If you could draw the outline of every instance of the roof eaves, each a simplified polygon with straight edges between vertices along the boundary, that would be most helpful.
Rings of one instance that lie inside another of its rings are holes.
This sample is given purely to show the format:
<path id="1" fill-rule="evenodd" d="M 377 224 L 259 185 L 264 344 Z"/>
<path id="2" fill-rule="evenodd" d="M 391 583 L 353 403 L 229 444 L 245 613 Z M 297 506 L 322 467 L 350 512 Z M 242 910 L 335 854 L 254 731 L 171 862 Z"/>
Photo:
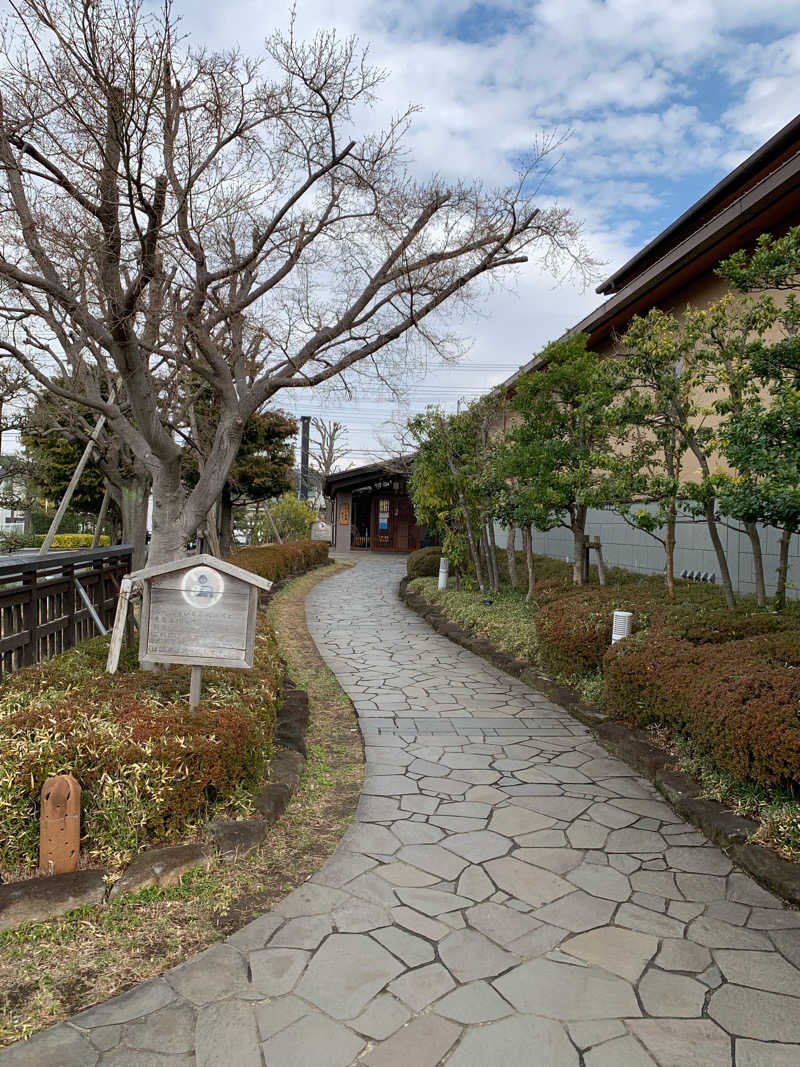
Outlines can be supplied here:
<path id="1" fill-rule="evenodd" d="M 793 140 L 800 141 L 800 115 L 798 115 L 727 175 L 609 277 L 602 282 L 595 290 L 598 294 L 609 295 L 615 292 L 619 279 L 627 274 L 660 245 L 668 242 L 671 236 L 711 203 L 721 198 L 733 188 L 747 180 L 748 175 L 765 164 L 771 155 L 775 155 Z"/>

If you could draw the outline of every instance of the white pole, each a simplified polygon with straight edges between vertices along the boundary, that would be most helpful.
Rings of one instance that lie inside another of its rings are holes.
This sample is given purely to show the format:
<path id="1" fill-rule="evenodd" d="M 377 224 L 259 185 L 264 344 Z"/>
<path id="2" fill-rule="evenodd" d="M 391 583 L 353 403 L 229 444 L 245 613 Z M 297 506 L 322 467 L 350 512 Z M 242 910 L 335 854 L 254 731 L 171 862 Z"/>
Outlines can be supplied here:
<path id="1" fill-rule="evenodd" d="M 438 590 L 446 590 L 448 581 L 449 565 L 449 558 L 443 555 L 440 559 L 440 565 L 438 583 Z"/>

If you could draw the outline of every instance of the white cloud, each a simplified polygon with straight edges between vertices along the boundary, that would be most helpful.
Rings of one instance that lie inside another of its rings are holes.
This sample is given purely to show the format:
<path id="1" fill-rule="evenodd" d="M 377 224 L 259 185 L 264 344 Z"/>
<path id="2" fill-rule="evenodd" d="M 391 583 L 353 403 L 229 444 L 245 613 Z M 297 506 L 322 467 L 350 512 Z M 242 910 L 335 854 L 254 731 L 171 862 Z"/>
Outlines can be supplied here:
<path id="1" fill-rule="evenodd" d="M 371 120 L 379 124 L 412 102 L 421 106 L 409 138 L 415 172 L 503 184 L 512 177 L 514 161 L 542 130 L 572 130 L 559 165 L 544 189 L 545 197 L 557 195 L 586 220 L 586 240 L 609 274 L 635 251 L 652 213 L 679 215 L 689 203 L 669 198 L 672 182 L 695 183 L 697 196 L 794 115 L 800 95 L 800 37 L 794 0 L 487 0 L 490 33 L 457 36 L 455 26 L 478 26 L 471 0 L 436 0 L 426 5 L 397 0 L 339 0 L 335 7 L 317 0 L 297 0 L 297 30 L 303 36 L 334 25 L 342 36 L 354 33 L 371 43 L 371 59 L 391 72 Z M 477 314 L 459 325 L 473 341 L 469 359 L 457 373 L 431 375 L 417 395 L 431 397 L 439 384 L 447 398 L 454 379 L 477 389 L 506 375 L 468 370 L 470 364 L 523 364 L 534 350 L 581 318 L 599 300 L 593 292 L 581 293 L 568 283 L 558 287 L 532 263 L 521 270 L 514 293 L 492 289 Z M 207 44 L 224 48 L 237 42 L 254 55 L 270 31 L 288 25 L 288 11 L 257 0 L 228 0 L 223 6 L 176 0 L 187 30 Z M 358 430 L 359 444 L 368 440 L 367 430 Z"/>

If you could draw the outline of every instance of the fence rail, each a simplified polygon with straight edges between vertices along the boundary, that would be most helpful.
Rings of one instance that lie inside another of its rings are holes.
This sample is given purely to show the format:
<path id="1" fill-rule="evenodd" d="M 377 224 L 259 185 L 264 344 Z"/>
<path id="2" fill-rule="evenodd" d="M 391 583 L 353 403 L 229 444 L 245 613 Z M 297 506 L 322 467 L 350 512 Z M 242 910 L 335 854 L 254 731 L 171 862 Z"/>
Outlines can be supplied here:
<path id="1" fill-rule="evenodd" d="M 97 633 L 97 627 L 79 592 L 76 580 L 80 583 L 104 625 L 109 629 L 113 623 L 120 579 L 131 570 L 132 546 L 119 545 L 110 547 L 71 552 L 53 552 L 43 555 L 28 553 L 0 556 L 0 678 L 20 668 L 59 654 Z"/>

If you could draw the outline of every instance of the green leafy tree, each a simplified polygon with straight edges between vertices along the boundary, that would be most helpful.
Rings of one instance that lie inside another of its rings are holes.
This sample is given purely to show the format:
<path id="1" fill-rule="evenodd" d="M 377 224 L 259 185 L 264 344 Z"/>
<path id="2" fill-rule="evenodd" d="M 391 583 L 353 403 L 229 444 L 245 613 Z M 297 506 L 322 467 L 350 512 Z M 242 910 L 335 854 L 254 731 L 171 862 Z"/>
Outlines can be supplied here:
<path id="1" fill-rule="evenodd" d="M 660 472 L 657 462 L 645 471 L 644 496 L 659 500 L 669 522 L 676 522 L 678 495 L 686 508 L 701 515 L 706 523 L 717 560 L 726 604 L 732 609 L 735 601 L 728 563 L 720 534 L 717 510 L 717 481 L 713 467 L 715 431 L 708 421 L 701 385 L 702 375 L 691 362 L 697 334 L 685 321 L 680 321 L 673 315 L 654 308 L 646 315 L 632 320 L 623 339 L 626 367 L 630 385 L 643 399 L 646 423 L 664 460 L 666 469 Z M 688 453 L 697 465 L 698 480 L 681 481 Z M 673 525 L 668 548 L 668 567 L 675 538 Z M 638 518 L 643 529 L 649 521 L 641 511 Z"/>
<path id="2" fill-rule="evenodd" d="M 223 490 L 219 511 L 219 531 L 221 552 L 225 556 L 231 553 L 235 510 L 242 509 L 267 500 L 279 497 L 290 491 L 294 458 L 293 438 L 297 435 L 297 422 L 279 411 L 265 411 L 249 418 L 240 447 Z"/>
<path id="3" fill-rule="evenodd" d="M 776 607 L 784 608 L 788 581 L 789 548 L 792 535 L 800 531 L 800 303 L 796 294 L 800 287 L 800 227 L 794 227 L 781 237 L 761 234 L 753 251 L 739 250 L 721 264 L 717 272 L 744 293 L 781 290 L 787 294 L 778 302 L 770 295 L 762 297 L 761 305 L 766 311 L 768 327 L 748 350 L 749 368 L 758 389 L 750 391 L 742 411 L 733 413 L 722 433 L 722 450 L 740 475 L 723 487 L 726 509 L 744 519 L 771 524 L 781 529 L 776 595 Z"/>
<path id="4" fill-rule="evenodd" d="M 276 500 L 268 504 L 269 514 L 257 513 L 253 529 L 253 539 L 254 543 L 270 542 L 276 540 L 276 530 L 282 541 L 302 539 L 309 537 L 311 524 L 317 519 L 317 513 L 308 502 L 297 498 L 292 492 L 286 492 Z"/>
<path id="5" fill-rule="evenodd" d="M 631 439 L 634 411 L 625 389 L 625 371 L 621 361 L 601 358 L 587 348 L 587 335 L 578 333 L 549 344 L 540 355 L 540 366 L 519 380 L 512 405 L 521 420 L 509 431 L 506 474 L 519 480 L 519 512 L 543 530 L 561 524 L 572 531 L 574 551 L 573 582 L 583 585 L 587 516 L 589 508 L 610 506 L 629 492 L 629 482 L 637 464 L 626 444 Z"/>
<path id="6" fill-rule="evenodd" d="M 416 449 L 414 464 L 409 486 L 416 517 L 437 533 L 442 543 L 443 552 L 457 568 L 464 569 L 469 559 L 474 569 L 479 588 L 484 592 L 486 587 L 476 531 L 481 522 L 481 487 L 478 477 L 478 454 L 480 443 L 480 416 L 475 408 L 450 416 L 437 407 L 430 406 L 425 411 L 409 420 L 408 427 Z"/>
<path id="7" fill-rule="evenodd" d="M 142 567 L 145 561 L 147 519 L 150 478 L 145 467 L 123 441 L 106 426 L 97 439 L 91 459 L 79 481 L 72 499 L 72 509 L 98 515 L 106 489 L 111 500 L 111 517 L 124 542 L 133 545 L 133 566 Z M 42 391 L 33 398 L 25 413 L 20 437 L 30 468 L 30 480 L 38 495 L 58 500 L 65 491 L 94 428 L 95 417 L 75 404 L 57 400 L 52 394 Z"/>

